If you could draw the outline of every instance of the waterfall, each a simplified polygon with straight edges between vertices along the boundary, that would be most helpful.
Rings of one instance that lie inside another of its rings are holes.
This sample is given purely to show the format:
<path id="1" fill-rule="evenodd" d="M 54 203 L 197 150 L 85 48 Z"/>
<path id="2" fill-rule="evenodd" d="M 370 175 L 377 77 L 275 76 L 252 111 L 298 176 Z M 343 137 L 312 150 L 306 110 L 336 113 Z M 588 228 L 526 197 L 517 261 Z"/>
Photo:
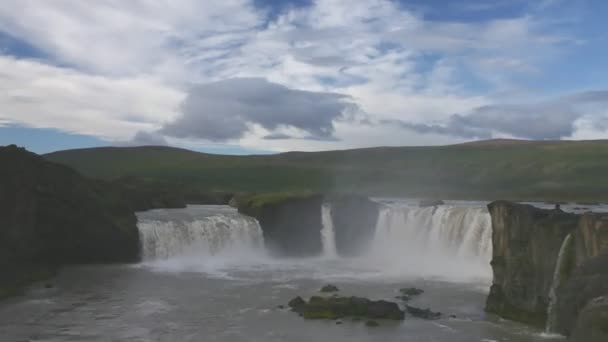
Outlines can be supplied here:
<path id="1" fill-rule="evenodd" d="M 263 237 L 261 229 L 258 223 L 255 219 L 239 214 L 234 210 L 226 209 L 211 213 L 207 212 L 203 205 L 201 208 L 193 207 L 186 209 L 166 210 L 154 211 L 147 213 L 138 214 L 138 224 L 142 249 L 142 259 L 146 261 L 172 258 L 177 256 L 204 257 L 237 253 L 240 255 L 244 253 L 254 253 L 263 249 Z M 203 212 L 198 214 L 197 210 Z"/>
<path id="2" fill-rule="evenodd" d="M 545 328 L 545 332 L 549 334 L 556 333 L 557 315 L 555 308 L 557 301 L 557 290 L 561 284 L 563 271 L 567 260 L 566 256 L 573 239 L 572 234 L 568 234 L 562 243 L 558 255 L 554 271 L 552 283 L 549 292 L 549 303 L 547 309 L 547 320 Z"/>
<path id="3" fill-rule="evenodd" d="M 337 255 L 335 241 L 335 234 L 333 222 L 331 212 L 331 206 L 328 202 L 322 205 L 322 228 L 321 233 L 323 252 L 323 256 L 327 258 L 335 258 Z"/>
<path id="4" fill-rule="evenodd" d="M 458 277 L 491 279 L 492 271 L 489 263 L 492 256 L 491 219 L 486 207 L 458 207 L 449 205 L 423 208 L 405 205 L 390 205 L 382 208 L 378 220 L 371 255 L 382 262 L 392 264 L 397 268 L 420 276 L 429 275 L 444 276 L 450 278 Z"/>

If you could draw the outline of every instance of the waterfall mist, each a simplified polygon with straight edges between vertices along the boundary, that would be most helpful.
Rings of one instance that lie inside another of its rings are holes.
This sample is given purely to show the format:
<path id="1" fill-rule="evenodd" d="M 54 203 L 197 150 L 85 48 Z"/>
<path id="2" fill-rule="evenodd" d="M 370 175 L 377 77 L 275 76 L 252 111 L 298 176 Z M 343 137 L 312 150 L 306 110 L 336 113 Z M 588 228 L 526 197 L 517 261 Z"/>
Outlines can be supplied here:
<path id="1" fill-rule="evenodd" d="M 470 206 L 445 205 L 421 208 L 417 204 L 397 203 L 381 204 L 376 223 L 365 249 L 355 257 L 342 257 L 338 255 L 336 245 L 336 230 L 345 227 L 336 227 L 332 219 L 332 208 L 330 203 L 325 203 L 321 208 L 322 227 L 321 232 L 322 253 L 316 258 L 272 258 L 265 252 L 262 229 L 255 219 L 238 213 L 235 209 L 221 206 L 191 206 L 185 209 L 155 210 L 138 214 L 143 259 L 145 263 L 177 270 L 188 270 L 215 271 L 236 266 L 254 268 L 275 267 L 309 269 L 319 275 L 330 276 L 342 275 L 355 278 L 399 279 L 406 278 L 435 278 L 451 281 L 480 281 L 485 283 L 491 280 L 492 274 L 490 263 L 492 251 L 491 234 L 491 220 L 486 208 L 482 205 Z"/>
<path id="2" fill-rule="evenodd" d="M 453 280 L 464 280 L 475 279 L 490 281 L 492 277 L 490 263 L 492 255 L 491 226 L 491 219 L 486 207 L 474 207 L 445 205 L 421 208 L 417 206 L 398 204 L 386 205 L 381 209 L 376 228 L 376 234 L 368 255 L 370 260 L 382 266 L 384 272 L 408 274 L 423 277 L 438 277 Z"/>
<path id="3" fill-rule="evenodd" d="M 323 256 L 326 258 L 333 258 L 337 257 L 334 226 L 331 214 L 331 204 L 326 203 L 322 205 L 322 227 L 321 234 L 323 249 Z"/>
<path id="4" fill-rule="evenodd" d="M 237 213 L 235 209 L 219 206 L 191 206 L 183 210 L 154 210 L 138 214 L 138 226 L 140 235 L 142 258 L 144 262 L 154 262 L 179 269 L 185 267 L 196 265 L 219 266 L 228 263 L 254 259 L 265 255 L 262 231 L 258 222 L 254 219 Z"/>

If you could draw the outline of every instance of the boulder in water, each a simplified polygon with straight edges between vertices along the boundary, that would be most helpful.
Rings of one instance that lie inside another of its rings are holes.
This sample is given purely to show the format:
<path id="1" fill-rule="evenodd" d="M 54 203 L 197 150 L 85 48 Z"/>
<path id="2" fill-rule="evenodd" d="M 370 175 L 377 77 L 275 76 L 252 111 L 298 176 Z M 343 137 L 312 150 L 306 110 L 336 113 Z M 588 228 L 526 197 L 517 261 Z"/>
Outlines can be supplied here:
<path id="1" fill-rule="evenodd" d="M 336 296 L 328 297 L 312 296 L 307 303 L 299 297 L 292 300 L 289 304 L 293 311 L 297 312 L 306 319 L 336 319 L 346 317 L 358 317 L 366 319 L 404 320 L 404 312 L 400 309 L 396 303 L 382 300 L 374 301 L 366 298 L 356 297 L 340 297 Z"/>
<path id="2" fill-rule="evenodd" d="M 369 320 L 365 322 L 365 325 L 368 327 L 377 327 L 381 325 L 377 322 L 378 321 L 373 320 Z"/>
<path id="3" fill-rule="evenodd" d="M 434 312 L 429 309 L 422 309 L 415 307 L 407 305 L 406 306 L 406 311 L 411 315 L 414 317 L 429 320 L 433 320 L 438 319 L 443 315 L 439 312 Z"/>
<path id="4" fill-rule="evenodd" d="M 293 311 L 298 312 L 300 309 L 306 305 L 306 302 L 299 296 L 298 296 L 289 301 L 288 305 Z"/>
<path id="5" fill-rule="evenodd" d="M 339 290 L 337 286 L 331 284 L 327 284 L 321 288 L 320 292 L 325 293 L 338 292 Z"/>
<path id="6" fill-rule="evenodd" d="M 395 298 L 399 299 L 405 302 L 409 301 L 410 300 L 414 297 L 424 293 L 424 290 L 418 288 L 412 287 L 408 288 L 403 288 L 399 289 L 400 295 L 396 296 Z"/>

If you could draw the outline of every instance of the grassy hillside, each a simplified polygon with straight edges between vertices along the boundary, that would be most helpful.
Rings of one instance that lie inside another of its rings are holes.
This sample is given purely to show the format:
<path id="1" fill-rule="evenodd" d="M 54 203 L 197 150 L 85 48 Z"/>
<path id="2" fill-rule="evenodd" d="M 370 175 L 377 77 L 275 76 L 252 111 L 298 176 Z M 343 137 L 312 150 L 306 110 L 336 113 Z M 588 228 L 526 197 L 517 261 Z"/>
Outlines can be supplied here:
<path id="1" fill-rule="evenodd" d="M 495 140 L 456 145 L 427 147 L 388 147 L 307 153 L 297 152 L 259 156 L 231 156 L 213 155 L 166 147 L 99 148 L 63 151 L 45 155 L 47 159 L 71 166 L 88 176 L 106 179 L 130 176 L 189 184 L 194 187 L 220 191 L 296 191 L 351 192 L 390 196 L 431 197 L 462 199 L 488 199 L 608 201 L 608 141 L 536 142 L 505 140 Z"/>

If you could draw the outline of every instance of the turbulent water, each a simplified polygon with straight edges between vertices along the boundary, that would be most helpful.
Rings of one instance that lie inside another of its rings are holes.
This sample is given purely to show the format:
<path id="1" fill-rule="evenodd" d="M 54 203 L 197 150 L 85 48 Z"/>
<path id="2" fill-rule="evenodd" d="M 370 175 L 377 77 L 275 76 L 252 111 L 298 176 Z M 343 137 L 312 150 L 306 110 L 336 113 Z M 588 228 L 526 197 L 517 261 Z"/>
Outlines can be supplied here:
<path id="1" fill-rule="evenodd" d="M 158 210 L 138 214 L 144 259 L 140 265 L 85 266 L 65 268 L 49 288 L 37 284 L 26 296 L 0 303 L 0 341 L 313 341 L 317 340 L 350 341 L 530 342 L 542 340 L 538 331 L 486 315 L 483 308 L 489 285 L 486 270 L 490 254 L 488 215 L 482 205 L 449 205 L 436 208 L 421 208 L 401 203 L 388 203 L 381 211 L 374 240 L 369 252 L 358 258 L 341 258 L 336 256 L 329 206 L 323 208 L 324 227 L 323 231 L 324 251 L 318 258 L 296 259 L 273 259 L 264 252 L 261 229 L 255 220 L 240 215 L 233 209 L 220 206 L 195 206 L 184 209 Z M 426 292 L 410 304 L 443 312 L 445 317 L 435 322 L 408 317 L 404 322 L 383 322 L 378 328 L 369 328 L 360 322 L 345 320 L 340 326 L 331 321 L 308 321 L 280 307 L 297 295 L 307 297 L 313 295 L 326 283 L 336 284 L 344 295 L 355 295 L 394 301 L 399 288 L 409 286 L 422 287 Z"/>
<path id="2" fill-rule="evenodd" d="M 393 203 L 382 208 L 378 219 L 371 257 L 381 260 L 395 272 L 403 272 L 429 276 L 438 276 L 455 280 L 460 279 L 477 278 L 490 280 L 492 276 L 490 262 L 492 256 L 491 219 L 486 207 L 476 207 L 447 205 L 422 208 L 411 204 Z"/>
<path id="3" fill-rule="evenodd" d="M 191 208 L 190 214 L 168 215 L 166 210 L 157 210 L 140 214 L 138 225 L 142 247 L 142 257 L 144 261 L 163 259 L 180 256 L 209 257 L 220 255 L 251 253 L 260 252 L 263 248 L 263 237 L 261 228 L 255 219 L 238 214 L 236 210 L 220 207 L 200 208 Z"/>

